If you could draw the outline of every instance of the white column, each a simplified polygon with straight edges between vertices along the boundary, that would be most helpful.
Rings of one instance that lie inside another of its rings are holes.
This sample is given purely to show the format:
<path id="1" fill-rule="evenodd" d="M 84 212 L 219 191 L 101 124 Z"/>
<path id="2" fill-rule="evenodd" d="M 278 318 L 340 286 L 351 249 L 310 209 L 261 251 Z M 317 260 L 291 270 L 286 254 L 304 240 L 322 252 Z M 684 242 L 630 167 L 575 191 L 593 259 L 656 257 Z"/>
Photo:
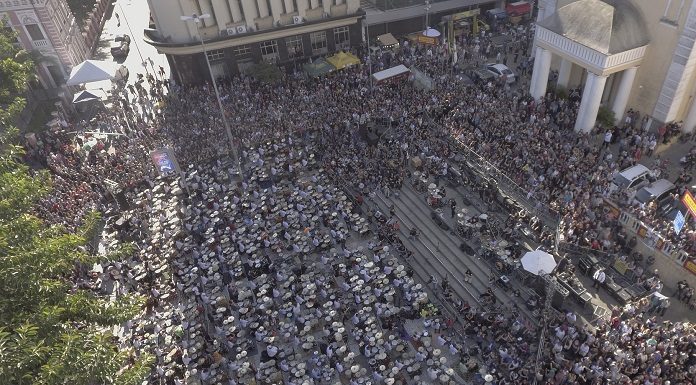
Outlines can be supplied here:
<path id="1" fill-rule="evenodd" d="M 256 0 L 257 5 L 259 10 L 259 18 L 264 18 L 270 15 L 270 11 L 266 0 Z"/>
<path id="2" fill-rule="evenodd" d="M 538 47 L 537 46 L 530 88 L 530 93 L 535 100 L 545 95 L 549 76 L 551 60 L 551 51 Z"/>
<path id="3" fill-rule="evenodd" d="M 624 114 L 636 74 L 638 67 L 631 67 L 622 71 L 619 86 L 612 105 L 612 110 L 614 113 L 615 118 L 617 122 L 621 122 Z"/>
<path id="4" fill-rule="evenodd" d="M 573 62 L 563 58 L 560 65 L 557 82 L 557 87 L 563 87 L 567 89 L 571 74 L 573 66 Z"/>
<path id="5" fill-rule="evenodd" d="M 330 14 L 331 10 L 331 6 L 333 2 L 333 0 L 322 0 L 323 11 Z"/>
<path id="6" fill-rule="evenodd" d="M 211 0 L 199 0 L 199 5 L 201 10 L 201 14 L 207 14 L 211 15 L 211 17 L 203 19 L 203 25 L 206 27 L 210 27 L 216 25 L 217 21 L 216 20 L 216 16 L 213 12 L 212 3 L 211 5 Z"/>
<path id="7" fill-rule="evenodd" d="M 293 1 L 291 0 L 284 0 L 286 13 L 291 13 L 297 10 L 294 9 Z"/>
<path id="8" fill-rule="evenodd" d="M 196 8 L 191 1 L 178 0 L 180 1 L 180 6 L 182 11 L 182 15 L 186 16 L 190 16 L 194 14 L 198 14 L 200 12 Z M 188 30 L 189 34 L 189 38 L 193 41 L 198 41 L 199 37 L 197 31 L 195 22 L 183 22 Z"/>
<path id="9" fill-rule="evenodd" d="M 232 14 L 232 19 L 234 23 L 237 23 L 243 20 L 244 20 L 243 13 L 242 13 L 239 0 L 229 0 L 230 9 Z"/>
<path id="10" fill-rule="evenodd" d="M 297 0 L 297 7 L 298 9 L 296 10 L 301 17 L 306 17 L 306 11 L 308 10 L 309 6 L 308 0 Z"/>
<path id="11" fill-rule="evenodd" d="M 588 74 L 582 99 L 575 126 L 575 131 L 587 132 L 591 131 L 594 127 L 601 102 L 602 96 L 607 79 L 606 75 L 600 76 L 588 71 Z"/>
<path id="12" fill-rule="evenodd" d="M 255 27 L 255 19 L 259 17 L 255 3 L 255 0 L 241 0 L 242 7 L 244 14 L 244 19 L 246 23 L 247 27 Z"/>
<path id="13" fill-rule="evenodd" d="M 224 30 L 231 21 L 231 18 L 228 6 L 226 0 L 212 0 L 212 5 L 217 23 L 220 30 Z"/>
<path id="14" fill-rule="evenodd" d="M 693 95 L 689 109 L 683 125 L 682 131 L 688 133 L 693 132 L 696 125 L 696 95 Z"/>
<path id="15" fill-rule="evenodd" d="M 585 84 L 583 88 L 583 92 L 580 105 L 577 113 L 575 125 L 575 130 L 578 131 L 578 125 L 581 119 L 580 117 L 585 115 L 587 108 L 587 103 L 582 101 L 589 100 L 592 88 L 592 84 L 593 78 L 590 77 L 591 73 L 588 71 L 584 70 L 587 74 Z"/>
<path id="16" fill-rule="evenodd" d="M 538 11 L 537 16 L 537 20 L 536 18 L 537 23 L 543 20 L 553 14 L 556 10 L 556 6 L 557 0 L 541 0 L 537 2 Z M 536 45 L 536 35 L 533 40 L 532 51 L 532 55 L 536 56 L 537 51 L 536 50 L 537 46 Z"/>
<path id="17" fill-rule="evenodd" d="M 283 7 L 282 0 L 271 0 L 271 13 L 275 22 L 279 21 L 280 20 L 280 16 L 283 12 Z"/>

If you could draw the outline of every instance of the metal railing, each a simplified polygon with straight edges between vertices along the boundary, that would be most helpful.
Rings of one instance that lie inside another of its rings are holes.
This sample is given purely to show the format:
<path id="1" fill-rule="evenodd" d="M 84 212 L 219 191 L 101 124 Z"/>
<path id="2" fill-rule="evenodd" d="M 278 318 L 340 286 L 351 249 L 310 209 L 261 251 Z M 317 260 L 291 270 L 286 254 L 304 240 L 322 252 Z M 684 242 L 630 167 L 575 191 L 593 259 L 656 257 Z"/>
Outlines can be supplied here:
<path id="1" fill-rule="evenodd" d="M 558 250 L 560 251 L 579 256 L 593 255 L 597 257 L 602 261 L 608 262 L 612 260 L 613 256 L 610 254 L 601 250 L 594 249 L 582 246 L 573 243 L 562 241 L 558 241 Z"/>
<path id="2" fill-rule="evenodd" d="M 499 169 L 486 159 L 460 140 L 450 135 L 449 143 L 458 149 L 458 154 L 464 158 L 462 164 L 475 173 L 481 175 L 484 179 L 493 180 L 501 193 L 513 200 L 527 211 L 538 218 L 547 226 L 554 229 L 560 224 L 560 215 L 545 204 L 539 201 L 527 198 L 528 192 L 512 180 L 509 176 Z M 431 125 L 435 125 L 438 129 L 448 132 L 448 129 L 435 121 L 430 115 L 426 113 Z"/>

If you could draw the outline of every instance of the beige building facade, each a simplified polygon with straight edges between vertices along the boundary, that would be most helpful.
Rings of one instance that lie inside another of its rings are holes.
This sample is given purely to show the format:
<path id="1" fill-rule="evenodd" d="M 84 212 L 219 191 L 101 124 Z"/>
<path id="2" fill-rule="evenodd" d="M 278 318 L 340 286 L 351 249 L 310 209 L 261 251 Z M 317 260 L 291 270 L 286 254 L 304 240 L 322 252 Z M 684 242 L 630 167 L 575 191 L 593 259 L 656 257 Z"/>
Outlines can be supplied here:
<path id="1" fill-rule="evenodd" d="M 43 88 L 47 90 L 60 88 L 65 82 L 72 67 L 89 58 L 91 54 L 90 39 L 81 29 L 76 19 L 68 7 L 66 0 L 1 0 L 0 5 L 0 27 L 5 31 L 15 33 L 19 44 L 27 51 L 34 53 L 37 78 Z"/>
<path id="2" fill-rule="evenodd" d="M 529 92 L 537 99 L 547 92 L 548 77 L 551 70 L 558 70 L 557 85 L 568 88 L 582 86 L 582 100 L 575 126 L 577 131 L 589 131 L 594 127 L 598 109 L 602 106 L 612 109 L 617 120 L 623 119 L 627 109 L 632 108 L 650 116 L 653 127 L 669 122 L 684 121 L 684 131 L 693 131 L 696 125 L 696 23 L 696 0 L 540 0 L 535 41 L 535 63 Z"/>
<path id="3" fill-rule="evenodd" d="M 200 82 L 207 70 L 201 39 L 205 42 L 207 54 L 214 76 L 223 77 L 243 71 L 247 68 L 262 61 L 286 66 L 292 68 L 315 57 L 346 49 L 362 44 L 362 20 L 365 14 L 360 9 L 360 0 L 148 0 L 156 29 L 146 31 L 146 41 L 167 56 L 175 78 L 183 83 Z M 210 14 L 197 25 L 192 21 L 183 21 L 181 17 Z"/>

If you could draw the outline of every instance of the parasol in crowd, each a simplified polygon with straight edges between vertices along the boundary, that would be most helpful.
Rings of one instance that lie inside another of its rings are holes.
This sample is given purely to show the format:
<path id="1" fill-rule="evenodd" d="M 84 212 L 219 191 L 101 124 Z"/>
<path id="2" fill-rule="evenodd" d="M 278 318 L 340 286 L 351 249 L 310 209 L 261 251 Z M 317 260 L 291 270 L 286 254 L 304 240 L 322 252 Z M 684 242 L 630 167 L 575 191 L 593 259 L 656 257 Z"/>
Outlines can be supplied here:
<path id="1" fill-rule="evenodd" d="M 538 249 L 526 253 L 521 259 L 522 267 L 527 271 L 535 275 L 541 275 L 551 273 L 555 268 L 557 264 L 553 256 L 546 252 Z"/>

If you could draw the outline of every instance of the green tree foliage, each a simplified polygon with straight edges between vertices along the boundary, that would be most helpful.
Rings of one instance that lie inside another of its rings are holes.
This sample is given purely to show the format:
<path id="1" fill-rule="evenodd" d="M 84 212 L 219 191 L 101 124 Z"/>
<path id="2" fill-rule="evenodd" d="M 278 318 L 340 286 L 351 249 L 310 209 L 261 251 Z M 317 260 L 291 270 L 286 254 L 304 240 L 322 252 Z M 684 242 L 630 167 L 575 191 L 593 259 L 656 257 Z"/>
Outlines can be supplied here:
<path id="1" fill-rule="evenodd" d="M 611 127 L 615 124 L 616 120 L 614 112 L 609 108 L 605 106 L 600 106 L 597 117 L 597 121 L 602 127 L 607 128 Z"/>
<path id="2" fill-rule="evenodd" d="M 16 47 L 16 34 L 8 32 L 7 29 L 0 28 L 0 130 L 1 131 L 8 128 L 14 123 L 13 119 L 19 114 L 24 107 L 24 100 L 23 96 L 28 83 L 34 76 L 34 66 L 29 54 L 25 51 L 21 50 Z M 2 27 L 3 20 L 0 20 L 0 27 Z"/>
<path id="3" fill-rule="evenodd" d="M 79 24 L 82 25 L 84 20 L 89 12 L 94 6 L 96 2 L 95 0 L 68 0 L 67 2 L 70 9 Z"/>
<path id="4" fill-rule="evenodd" d="M 0 40 L 0 148 L 0 385 L 47 384 L 65 384 L 86 385 L 109 384 L 137 385 L 143 380 L 151 368 L 153 361 L 151 356 L 141 355 L 136 359 L 135 352 L 119 348 L 112 333 L 114 326 L 134 317 L 141 311 L 143 301 L 140 296 L 124 296 L 115 301 L 96 295 L 92 290 L 75 288 L 72 280 L 76 267 L 82 265 L 90 266 L 100 258 L 86 252 L 85 244 L 96 235 L 99 217 L 96 213 L 89 216 L 84 227 L 75 233 L 70 233 L 59 227 L 46 225 L 32 214 L 33 205 L 51 189 L 50 176 L 46 171 L 34 171 L 20 161 L 24 149 L 16 144 L 17 131 L 10 126 L 23 106 L 22 94 L 31 76 L 32 64 L 12 43 L 14 37 L 1 35 Z M 126 245 L 116 253 L 105 258 L 119 258 L 132 252 L 132 247 Z"/>
<path id="5" fill-rule="evenodd" d="M 260 82 L 269 84 L 276 83 L 282 79 L 282 74 L 279 69 L 278 66 L 264 62 L 261 62 L 251 67 L 249 71 L 250 75 Z"/>

